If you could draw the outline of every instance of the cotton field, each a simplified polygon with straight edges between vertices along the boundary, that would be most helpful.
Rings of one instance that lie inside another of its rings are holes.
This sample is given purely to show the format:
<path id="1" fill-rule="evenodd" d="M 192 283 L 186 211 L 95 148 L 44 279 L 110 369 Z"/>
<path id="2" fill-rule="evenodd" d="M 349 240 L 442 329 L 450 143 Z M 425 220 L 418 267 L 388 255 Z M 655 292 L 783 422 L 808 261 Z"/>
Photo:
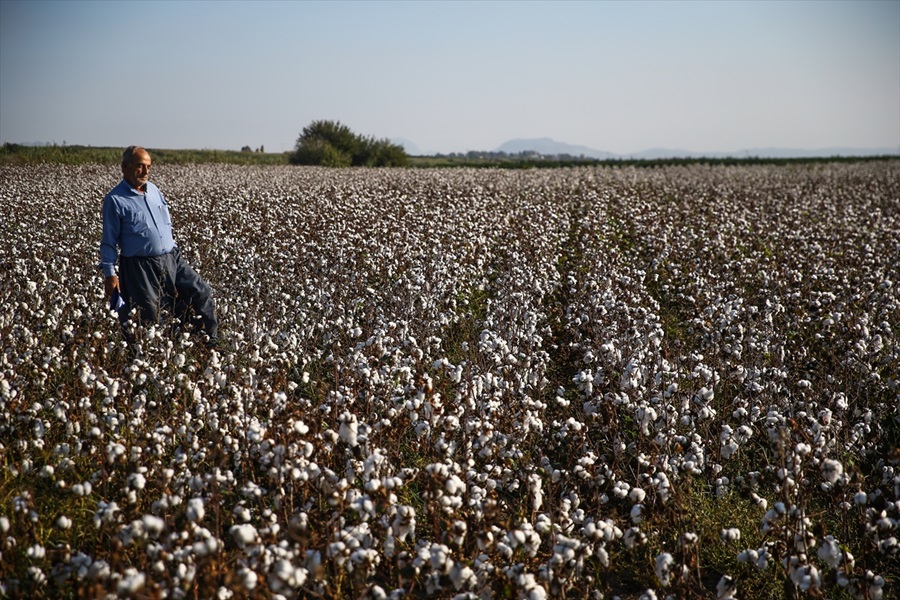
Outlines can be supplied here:
<path id="1" fill-rule="evenodd" d="M 140 332 L 142 354 L 130 355 L 104 298 L 98 263 L 101 199 L 120 179 L 118 166 L 3 166 L 0 176 L 0 597 L 268 598 L 706 598 L 819 597 L 873 599 L 897 597 L 900 547 L 900 161 L 780 166 L 701 166 L 551 170 L 327 170 L 318 168 L 154 165 L 153 180 L 168 197 L 179 247 L 215 290 L 223 346 L 212 352 L 169 320 Z"/>

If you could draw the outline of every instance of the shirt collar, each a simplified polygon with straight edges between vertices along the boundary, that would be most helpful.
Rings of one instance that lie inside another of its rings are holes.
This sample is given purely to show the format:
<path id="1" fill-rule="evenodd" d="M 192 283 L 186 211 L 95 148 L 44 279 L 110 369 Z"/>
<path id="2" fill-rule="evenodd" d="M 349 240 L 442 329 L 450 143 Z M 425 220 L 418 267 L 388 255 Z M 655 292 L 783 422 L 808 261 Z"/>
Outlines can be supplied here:
<path id="1" fill-rule="evenodd" d="M 145 189 L 143 190 L 138 189 L 132 186 L 128 181 L 123 178 L 122 185 L 126 186 L 128 189 L 132 190 L 135 194 L 142 195 L 146 194 L 149 190 L 149 181 L 144 186 Z"/>

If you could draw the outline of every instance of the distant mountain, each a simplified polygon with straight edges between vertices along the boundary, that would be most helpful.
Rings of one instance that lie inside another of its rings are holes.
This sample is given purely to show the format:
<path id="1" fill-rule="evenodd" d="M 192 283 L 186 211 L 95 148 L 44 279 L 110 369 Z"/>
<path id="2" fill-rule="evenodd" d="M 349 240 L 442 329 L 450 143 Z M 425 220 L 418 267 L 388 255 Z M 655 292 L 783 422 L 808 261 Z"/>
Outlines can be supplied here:
<path id="1" fill-rule="evenodd" d="M 407 154 L 413 156 L 422 156 L 423 154 L 419 147 L 414 143 L 406 139 L 402 138 L 391 138 L 391 143 L 402 146 Z"/>
<path id="2" fill-rule="evenodd" d="M 608 159 L 617 157 L 609 152 L 594 149 L 583 146 L 573 145 L 547 138 L 539 138 L 537 139 L 519 139 L 511 140 L 503 144 L 494 151 L 499 152 L 505 152 L 509 154 L 514 154 L 531 151 L 544 155 L 561 155 L 565 154 L 577 157 L 582 156 L 599 159 Z"/>

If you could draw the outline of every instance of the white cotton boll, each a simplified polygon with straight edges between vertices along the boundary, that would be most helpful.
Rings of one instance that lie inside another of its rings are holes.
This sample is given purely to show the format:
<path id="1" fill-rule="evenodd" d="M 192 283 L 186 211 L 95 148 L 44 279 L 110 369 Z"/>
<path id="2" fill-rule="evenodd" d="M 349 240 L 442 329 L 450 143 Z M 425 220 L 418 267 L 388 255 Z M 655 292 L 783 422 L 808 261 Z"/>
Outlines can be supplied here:
<path id="1" fill-rule="evenodd" d="M 726 542 L 731 542 L 740 540 L 741 533 L 739 528 L 727 528 L 720 531 L 720 539 Z"/>
<path id="2" fill-rule="evenodd" d="M 821 470 L 826 481 L 832 484 L 837 483 L 842 476 L 844 471 L 843 465 L 838 461 L 831 459 L 825 459 L 822 463 Z"/>
<path id="3" fill-rule="evenodd" d="M 739 445 L 733 440 L 729 440 L 728 442 L 724 443 L 721 448 L 721 455 L 724 460 L 728 460 L 737 453 L 739 449 Z"/>
<path id="4" fill-rule="evenodd" d="M 234 506 L 233 514 L 234 512 L 234 518 L 242 521 L 247 522 L 252 518 L 250 511 L 246 506 L 239 506 Z"/>
<path id="5" fill-rule="evenodd" d="M 646 535 L 636 527 L 632 527 L 625 531 L 623 540 L 627 548 L 632 549 L 643 544 L 646 540 Z"/>
<path id="6" fill-rule="evenodd" d="M 92 484 L 89 482 L 83 482 L 85 483 L 77 484 L 73 485 L 71 489 L 73 494 L 79 497 L 83 497 L 91 494 L 92 490 Z"/>
<path id="7" fill-rule="evenodd" d="M 456 495 L 460 493 L 465 492 L 466 488 L 465 484 L 459 477 L 455 475 L 451 475 L 445 482 L 445 488 L 448 494 L 452 495 Z"/>
<path id="8" fill-rule="evenodd" d="M 416 520 L 413 506 L 403 505 L 397 508 L 397 512 L 392 524 L 393 535 L 402 542 L 408 537 L 414 540 L 415 538 Z"/>
<path id="9" fill-rule="evenodd" d="M 341 415 L 341 420 L 338 434 L 341 440 L 345 442 L 348 446 L 354 447 L 358 446 L 358 422 L 356 416 L 347 412 L 346 412 Z"/>
<path id="10" fill-rule="evenodd" d="M 125 454 L 126 448 L 122 444 L 116 443 L 111 443 L 107 447 L 107 461 L 110 463 L 114 463 L 116 459 Z"/>
<path id="11" fill-rule="evenodd" d="M 243 547 L 256 542 L 258 535 L 257 529 L 249 524 L 243 524 L 239 525 L 231 526 L 230 532 L 233 537 L 239 546 Z"/>
<path id="12" fill-rule="evenodd" d="M 643 511 L 644 507 L 640 504 L 635 504 L 632 508 L 630 512 L 630 518 L 634 524 L 640 524 L 643 520 Z"/>
<path id="13" fill-rule="evenodd" d="M 433 572 L 443 574 L 448 574 L 454 563 L 449 547 L 443 544 L 433 543 L 429 549 L 428 560 Z"/>
<path id="14" fill-rule="evenodd" d="M 110 566 L 107 561 L 100 559 L 91 563 L 88 572 L 89 577 L 94 580 L 104 580 L 110 578 L 112 571 Z"/>
<path id="15" fill-rule="evenodd" d="M 216 538 L 212 537 L 207 539 L 195 542 L 192 547 L 194 554 L 199 557 L 207 556 L 216 552 L 218 548 L 218 542 Z"/>
<path id="16" fill-rule="evenodd" d="M 823 541 L 819 548 L 817 553 L 819 558 L 831 568 L 837 568 L 842 559 L 842 553 L 840 548 L 833 536 L 828 535 Z"/>
<path id="17" fill-rule="evenodd" d="M 146 580 L 146 576 L 132 567 L 130 567 L 125 570 L 124 576 L 117 582 L 117 592 L 121 595 L 125 595 L 134 594 L 144 587 Z"/>
<path id="18" fill-rule="evenodd" d="M 165 527 L 165 521 L 161 518 L 154 515 L 143 515 L 142 520 L 143 526 L 149 536 L 156 538 L 164 529 Z"/>
<path id="19" fill-rule="evenodd" d="M 542 513 L 537 516 L 536 522 L 534 525 L 534 530 L 540 534 L 546 534 L 550 533 L 553 529 L 553 523 L 548 515 L 544 513 Z"/>
<path id="20" fill-rule="evenodd" d="M 805 592 L 818 588 L 821 584 L 821 580 L 818 571 L 814 565 L 802 565 L 793 569 L 791 573 L 791 579 L 795 585 Z"/>
<path id="21" fill-rule="evenodd" d="M 542 481 L 539 475 L 533 473 L 528 476 L 528 486 L 529 490 L 532 494 L 532 507 L 534 511 L 540 510 L 543 500 L 542 485 Z"/>
<path id="22" fill-rule="evenodd" d="M 29 547 L 26 552 L 27 556 L 33 560 L 39 560 L 44 558 L 46 554 L 45 548 L 41 545 L 36 544 Z"/>
<path id="23" fill-rule="evenodd" d="M 610 563 L 609 559 L 609 555 L 607 551 L 604 547 L 599 547 L 594 552 L 594 554 L 599 561 L 604 567 L 608 568 Z"/>
<path id="24" fill-rule="evenodd" d="M 506 560 L 511 559 L 513 554 L 513 549 L 509 545 L 502 542 L 497 542 L 496 548 L 498 553 Z"/>
<path id="25" fill-rule="evenodd" d="M 526 537 L 524 531 L 517 529 L 509 532 L 509 537 L 512 547 L 515 548 L 525 544 Z"/>
<path id="26" fill-rule="evenodd" d="M 843 588 L 847 588 L 850 584 L 850 580 L 847 574 L 843 571 L 839 570 L 836 575 L 836 582 L 839 587 Z"/>
<path id="27" fill-rule="evenodd" d="M 146 484 L 146 479 L 144 475 L 140 473 L 134 473 L 128 476 L 128 482 L 131 487 L 137 490 L 143 490 Z"/>
<path id="28" fill-rule="evenodd" d="M 625 482 L 617 481 L 613 486 L 612 490 L 612 494 L 618 499 L 624 499 L 628 494 L 630 490 L 630 486 Z"/>
<path id="29" fill-rule="evenodd" d="M 119 508 L 116 502 L 112 502 L 108 503 L 101 501 L 98 504 L 98 508 L 93 517 L 93 521 L 96 528 L 100 528 L 102 525 L 112 523 L 117 519 L 116 515 L 119 511 Z"/>
<path id="30" fill-rule="evenodd" d="M 396 546 L 396 542 L 394 537 L 390 529 L 385 536 L 383 544 L 383 553 L 385 557 L 390 558 L 394 556 Z"/>
<path id="31" fill-rule="evenodd" d="M 464 587 L 469 587 L 477 581 L 476 579 L 475 572 L 469 567 L 455 562 L 450 572 L 450 580 L 454 587 L 454 589 L 458 591 Z"/>
<path id="32" fill-rule="evenodd" d="M 858 505 L 866 505 L 868 501 L 868 495 L 863 491 L 859 491 L 854 494 L 854 503 Z"/>
<path id="33" fill-rule="evenodd" d="M 631 489 L 628 496 L 630 500 L 634 503 L 639 504 L 643 502 L 646 496 L 646 492 L 640 488 L 636 487 Z"/>
<path id="34" fill-rule="evenodd" d="M 122 530 L 123 539 L 126 545 L 132 544 L 133 540 L 141 540 L 146 538 L 147 534 L 142 520 L 133 520 L 130 526 Z"/>
<path id="35" fill-rule="evenodd" d="M 72 520 L 68 517 L 64 515 L 60 515 L 55 522 L 56 527 L 60 529 L 66 530 L 71 528 L 72 524 Z M 2 525 L 0 525 L 0 529 L 2 529 Z"/>
<path id="36" fill-rule="evenodd" d="M 737 600 L 736 594 L 737 590 L 737 583 L 731 576 L 725 575 L 720 578 L 720 579 L 717 585 L 717 600 Z"/>
<path id="37" fill-rule="evenodd" d="M 273 590 L 286 592 L 291 589 L 298 589 L 304 584 L 307 578 L 307 570 L 301 567 L 296 567 L 289 561 L 285 559 L 280 559 L 272 566 L 272 570 L 268 578 L 268 583 Z"/>
<path id="38" fill-rule="evenodd" d="M 847 410 L 849 407 L 849 400 L 845 394 L 841 392 L 834 395 L 835 406 L 838 410 L 843 411 Z"/>
<path id="39" fill-rule="evenodd" d="M 674 557 L 669 553 L 662 553 L 655 558 L 655 565 L 656 575 L 662 586 L 667 587 L 670 582 L 672 569 L 675 565 Z"/>
<path id="40" fill-rule="evenodd" d="M 202 521 L 205 515 L 204 503 L 202 498 L 193 498 L 188 501 L 186 512 L 186 515 L 189 521 L 194 522 Z"/>

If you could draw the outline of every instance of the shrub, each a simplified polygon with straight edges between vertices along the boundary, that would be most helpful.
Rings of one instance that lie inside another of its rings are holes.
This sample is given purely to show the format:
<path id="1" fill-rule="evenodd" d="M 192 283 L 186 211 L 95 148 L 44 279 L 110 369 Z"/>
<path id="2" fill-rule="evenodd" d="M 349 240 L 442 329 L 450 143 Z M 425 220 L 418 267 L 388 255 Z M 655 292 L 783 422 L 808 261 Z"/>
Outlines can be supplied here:
<path id="1" fill-rule="evenodd" d="M 349 166 L 407 166 L 407 155 L 402 147 L 391 143 L 388 139 L 377 140 L 373 137 L 363 137 L 353 133 L 347 126 L 335 121 L 318 120 L 304 128 L 297 141 L 295 151 L 290 158 L 291 164 L 340 167 Z"/>

